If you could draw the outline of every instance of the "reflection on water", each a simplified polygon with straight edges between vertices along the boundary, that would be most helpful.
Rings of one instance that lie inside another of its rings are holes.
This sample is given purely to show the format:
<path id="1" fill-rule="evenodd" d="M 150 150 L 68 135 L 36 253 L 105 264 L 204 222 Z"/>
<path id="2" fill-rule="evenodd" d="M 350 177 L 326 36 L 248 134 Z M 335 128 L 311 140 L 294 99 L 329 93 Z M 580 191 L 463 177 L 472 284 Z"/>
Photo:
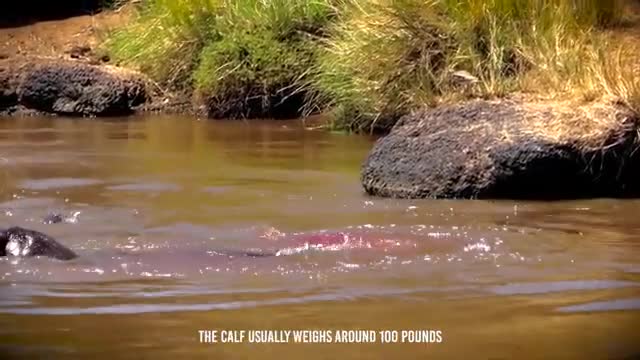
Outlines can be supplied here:
<path id="1" fill-rule="evenodd" d="M 92 357 L 173 358 L 177 356 L 227 358 L 263 357 L 360 358 L 494 358 L 544 358 L 553 349 L 554 358 L 633 358 L 640 353 L 637 330 L 640 319 L 640 241 L 639 200 L 600 200 L 565 202 L 414 201 L 371 198 L 363 195 L 358 180 L 360 165 L 374 139 L 304 130 L 298 122 L 208 122 L 157 116 L 127 122 L 33 118 L 0 120 L 0 227 L 15 225 L 41 230 L 61 240 L 82 256 L 66 263 L 47 259 L 0 259 L 0 351 L 14 357 Z M 212 345 L 198 343 L 197 329 L 306 329 L 443 330 L 443 344 Z M 51 212 L 60 213 L 66 221 L 49 225 L 42 221 Z"/>

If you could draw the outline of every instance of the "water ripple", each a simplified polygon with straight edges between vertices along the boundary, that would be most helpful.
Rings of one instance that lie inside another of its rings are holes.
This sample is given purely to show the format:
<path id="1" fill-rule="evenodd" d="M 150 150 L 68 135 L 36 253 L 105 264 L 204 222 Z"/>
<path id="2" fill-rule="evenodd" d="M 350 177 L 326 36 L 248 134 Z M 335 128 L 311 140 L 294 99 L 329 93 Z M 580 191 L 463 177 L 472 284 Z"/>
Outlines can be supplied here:
<path id="1" fill-rule="evenodd" d="M 499 295 L 514 295 L 537 294 L 582 290 L 593 290 L 608 289 L 628 287 L 635 287 L 640 286 L 640 283 L 629 281 L 597 280 L 582 280 L 580 281 L 568 281 L 546 282 L 524 283 L 515 283 L 492 287 L 490 291 Z"/>
<path id="2" fill-rule="evenodd" d="M 30 190 L 41 190 L 56 189 L 87 186 L 101 184 L 102 182 L 101 180 L 93 179 L 85 178 L 87 179 L 79 178 L 47 178 L 49 179 L 33 180 L 26 180 L 21 182 L 20 187 Z"/>
<path id="3" fill-rule="evenodd" d="M 640 298 L 633 298 L 631 299 L 619 299 L 607 301 L 600 301 L 568 306 L 558 308 L 557 311 L 562 312 L 576 313 L 577 312 L 598 312 L 611 311 L 634 310 L 640 310 Z"/>

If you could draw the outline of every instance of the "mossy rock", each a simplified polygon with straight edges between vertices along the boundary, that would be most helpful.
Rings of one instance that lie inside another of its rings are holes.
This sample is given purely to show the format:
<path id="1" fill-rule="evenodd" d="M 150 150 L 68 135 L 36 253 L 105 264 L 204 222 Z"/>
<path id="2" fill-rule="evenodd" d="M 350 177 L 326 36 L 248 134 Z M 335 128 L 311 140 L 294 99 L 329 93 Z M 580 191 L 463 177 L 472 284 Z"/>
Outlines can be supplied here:
<path id="1" fill-rule="evenodd" d="M 402 118 L 389 135 L 378 140 L 365 162 L 362 171 L 362 183 L 367 194 L 386 197 L 407 198 L 468 198 L 561 199 L 605 197 L 636 197 L 640 195 L 640 153 L 638 149 L 638 116 L 621 106 L 597 103 L 585 104 L 538 102 L 511 100 L 492 101 L 478 100 L 419 111 Z"/>
<path id="2" fill-rule="evenodd" d="M 135 72 L 109 66 L 97 66 L 78 61 L 70 61 L 58 59 L 24 58 L 16 58 L 0 61 L 0 111 L 11 112 L 10 108 L 20 107 L 45 113 L 75 116 L 116 116 L 130 114 L 149 100 L 146 81 L 143 76 Z"/>

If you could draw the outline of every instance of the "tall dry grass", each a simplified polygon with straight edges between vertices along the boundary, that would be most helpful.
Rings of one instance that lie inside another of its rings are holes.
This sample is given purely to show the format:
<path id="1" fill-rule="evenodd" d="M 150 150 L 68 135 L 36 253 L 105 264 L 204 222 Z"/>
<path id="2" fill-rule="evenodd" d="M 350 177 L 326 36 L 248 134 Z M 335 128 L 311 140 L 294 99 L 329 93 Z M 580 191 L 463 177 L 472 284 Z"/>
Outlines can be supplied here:
<path id="1" fill-rule="evenodd" d="M 341 12 L 339 21 L 332 29 L 316 64 L 312 86 L 315 91 L 312 103 L 316 108 L 332 109 L 336 126 L 355 130 L 388 129 L 402 115 L 420 106 L 469 97 L 485 97 L 502 96 L 514 92 L 529 92 L 547 95 L 587 93 L 591 96 L 599 96 L 607 92 L 620 94 L 628 100 L 634 86 L 620 82 L 626 76 L 622 58 L 618 67 L 611 67 L 608 59 L 598 55 L 613 48 L 599 29 L 617 24 L 622 16 L 623 1 L 571 0 L 355 0 Z M 604 87 L 603 78 L 609 79 Z"/>
<path id="2" fill-rule="evenodd" d="M 624 13 L 625 0 L 230 0 L 142 0 L 137 16 L 131 25 L 112 34 L 105 46 L 121 64 L 141 69 L 166 86 L 192 90 L 205 100 L 212 116 L 252 117 L 297 114 L 303 107 L 307 113 L 327 111 L 333 115 L 335 127 L 363 131 L 389 128 L 401 116 L 419 107 L 474 97 L 500 97 L 517 92 L 546 97 L 610 98 L 640 111 L 640 87 L 636 57 L 632 50 L 621 47 L 603 30 L 618 25 Z"/>

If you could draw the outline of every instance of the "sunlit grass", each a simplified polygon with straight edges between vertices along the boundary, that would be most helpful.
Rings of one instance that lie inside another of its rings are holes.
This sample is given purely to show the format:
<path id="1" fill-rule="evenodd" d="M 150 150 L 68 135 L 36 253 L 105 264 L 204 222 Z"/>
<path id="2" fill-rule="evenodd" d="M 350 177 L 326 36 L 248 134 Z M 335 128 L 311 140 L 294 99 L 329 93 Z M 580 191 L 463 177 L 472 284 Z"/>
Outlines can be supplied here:
<path id="1" fill-rule="evenodd" d="M 164 86 L 192 91 L 213 117 L 254 117 L 298 114 L 303 106 L 307 113 L 326 112 L 332 114 L 334 128 L 367 131 L 375 128 L 388 129 L 401 116 L 419 107 L 477 97 L 500 97 L 520 92 L 543 97 L 571 97 L 592 100 L 607 96 L 634 109 L 640 109 L 640 84 L 634 51 L 619 47 L 602 29 L 616 27 L 623 14 L 624 0 L 246 0 L 144 0 L 138 5 L 140 10 L 131 25 L 112 34 L 105 45 L 116 61 L 142 70 Z"/>
<path id="2" fill-rule="evenodd" d="M 197 65 L 198 58 L 203 47 L 217 37 L 215 25 L 223 0 L 146 0 L 138 5 L 139 10 L 130 25 L 111 34 L 105 45 L 112 57 L 123 65 L 137 68 L 147 73 L 156 80 L 165 85 L 173 87 L 186 87 L 191 81 L 191 75 Z"/>
<path id="3" fill-rule="evenodd" d="M 309 1 L 305 0 L 239 0 L 237 1 L 225 1 L 224 12 L 217 20 L 218 39 L 207 44 L 200 56 L 200 63 L 194 75 L 196 90 L 209 100 L 208 107 L 213 117 L 253 117 L 274 116 L 278 117 L 297 116 L 302 105 L 305 89 L 300 86 L 307 75 L 309 69 L 313 66 L 318 37 L 322 36 L 323 28 L 334 13 L 334 9 L 328 0 Z"/>
<path id="4" fill-rule="evenodd" d="M 594 76 L 599 73 L 610 80 L 607 91 L 630 95 L 632 86 L 628 84 L 622 89 L 619 82 L 614 82 L 613 68 L 603 65 L 603 59 L 595 54 L 609 46 L 604 36 L 599 36 L 599 28 L 616 24 L 620 18 L 622 5 L 620 1 L 569 0 L 358 0 L 341 12 L 339 21 L 332 29 L 317 63 L 312 87 L 317 90 L 311 103 L 316 107 L 333 110 L 335 126 L 357 130 L 386 129 L 402 115 L 421 106 L 470 97 L 484 97 L 503 96 L 517 91 L 548 94 L 579 93 L 602 94 L 605 89 Z"/>
<path id="5" fill-rule="evenodd" d="M 141 10 L 132 25 L 113 34 L 106 44 L 113 57 L 125 65 L 137 67 L 164 85 L 179 88 L 194 89 L 197 96 L 204 100 L 214 116 L 269 116 L 273 107 L 291 99 L 302 99 L 297 94 L 303 90 L 296 84 L 300 84 L 313 63 L 315 38 L 322 35 L 323 28 L 335 11 L 331 0 L 146 0 L 141 6 Z M 301 100 L 291 106 L 297 111 L 301 106 Z"/>

